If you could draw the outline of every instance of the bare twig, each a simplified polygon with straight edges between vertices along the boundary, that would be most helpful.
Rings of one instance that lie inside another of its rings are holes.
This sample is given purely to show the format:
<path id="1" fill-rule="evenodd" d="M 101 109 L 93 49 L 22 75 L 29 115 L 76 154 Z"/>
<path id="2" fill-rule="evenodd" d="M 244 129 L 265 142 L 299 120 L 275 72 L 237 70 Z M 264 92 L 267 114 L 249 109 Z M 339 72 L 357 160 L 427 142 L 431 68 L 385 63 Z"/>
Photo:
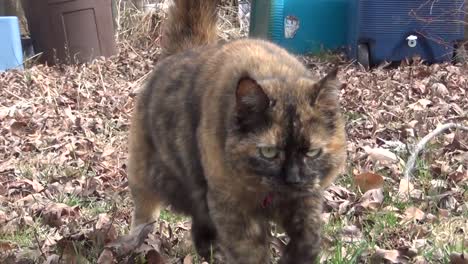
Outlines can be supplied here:
<path id="1" fill-rule="evenodd" d="M 107 91 L 104 79 L 102 74 L 101 69 L 99 64 L 97 64 L 97 68 L 101 83 L 101 85 L 103 89 L 104 92 L 108 92 Z"/>
<path id="2" fill-rule="evenodd" d="M 116 204 L 116 202 L 114 202 L 112 208 L 112 216 L 110 220 L 109 226 L 108 226 L 106 231 L 105 232 L 106 236 L 108 235 L 110 231 L 115 220 L 117 214 L 118 208 Z"/>
<path id="3" fill-rule="evenodd" d="M 47 258 L 47 257 L 43 251 L 41 246 L 40 243 L 37 232 L 36 228 L 34 228 L 34 237 L 37 244 L 39 250 L 41 254 L 41 256 L 46 262 Z"/>
<path id="4" fill-rule="evenodd" d="M 463 130 L 468 131 L 468 127 L 466 126 L 454 123 L 448 123 L 438 127 L 424 137 L 422 139 L 416 146 L 412 154 L 406 163 L 406 166 L 404 174 L 405 179 L 409 181 L 411 176 L 411 173 L 414 168 L 416 160 L 419 154 L 423 149 L 424 151 L 425 146 L 431 139 L 445 131 L 454 128 Z"/>

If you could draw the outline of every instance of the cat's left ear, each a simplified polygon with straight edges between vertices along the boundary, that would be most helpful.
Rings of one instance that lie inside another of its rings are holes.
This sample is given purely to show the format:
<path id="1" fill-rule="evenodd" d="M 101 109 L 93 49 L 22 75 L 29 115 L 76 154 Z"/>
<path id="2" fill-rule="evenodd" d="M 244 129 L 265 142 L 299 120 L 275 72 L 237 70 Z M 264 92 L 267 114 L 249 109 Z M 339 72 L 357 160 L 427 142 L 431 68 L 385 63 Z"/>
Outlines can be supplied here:
<path id="1" fill-rule="evenodd" d="M 311 104 L 316 107 L 320 109 L 327 110 L 334 110 L 339 109 L 340 105 L 339 102 L 339 98 L 340 88 L 342 87 L 342 83 L 337 79 L 338 68 L 335 68 L 330 72 L 318 82 L 314 85 L 311 98 Z"/>

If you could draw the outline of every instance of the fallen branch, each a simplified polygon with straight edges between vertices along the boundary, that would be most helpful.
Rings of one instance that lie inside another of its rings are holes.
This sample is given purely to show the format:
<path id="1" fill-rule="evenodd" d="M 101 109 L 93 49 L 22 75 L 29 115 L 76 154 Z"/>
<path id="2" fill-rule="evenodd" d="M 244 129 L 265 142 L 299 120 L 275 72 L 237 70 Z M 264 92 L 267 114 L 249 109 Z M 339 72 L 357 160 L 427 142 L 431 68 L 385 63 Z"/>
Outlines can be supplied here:
<path id="1" fill-rule="evenodd" d="M 34 232 L 33 234 L 34 234 L 35 241 L 37 244 L 37 248 L 38 246 L 39 252 L 41 253 L 41 257 L 45 260 L 43 261 L 47 261 L 47 257 L 42 249 L 42 245 L 41 247 L 38 235 L 37 230 L 38 229 L 34 228 Z"/>
<path id="2" fill-rule="evenodd" d="M 452 128 L 455 128 L 463 130 L 468 131 L 468 127 L 459 124 L 453 123 L 448 123 L 438 127 L 424 137 L 422 139 L 416 146 L 415 149 L 410 157 L 406 163 L 406 166 L 404 174 L 405 179 L 409 181 L 411 176 L 411 172 L 412 172 L 415 166 L 416 160 L 419 154 L 423 149 L 424 151 L 425 146 L 431 139 L 445 131 Z"/>

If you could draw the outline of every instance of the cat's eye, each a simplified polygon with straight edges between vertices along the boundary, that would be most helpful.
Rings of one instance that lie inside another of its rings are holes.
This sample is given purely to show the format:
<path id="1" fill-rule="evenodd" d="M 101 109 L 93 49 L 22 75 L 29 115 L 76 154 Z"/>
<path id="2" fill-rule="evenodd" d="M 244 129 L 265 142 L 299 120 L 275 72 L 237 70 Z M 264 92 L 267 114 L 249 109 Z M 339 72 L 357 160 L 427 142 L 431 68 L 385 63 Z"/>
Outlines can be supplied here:
<path id="1" fill-rule="evenodd" d="M 270 146 L 266 146 L 264 147 L 259 147 L 259 152 L 262 157 L 269 159 L 273 159 L 277 157 L 279 153 L 279 150 L 275 147 Z"/>
<path id="2" fill-rule="evenodd" d="M 309 158 L 316 158 L 320 156 L 322 152 L 323 151 L 319 148 L 317 149 L 311 149 L 306 152 L 306 156 Z"/>

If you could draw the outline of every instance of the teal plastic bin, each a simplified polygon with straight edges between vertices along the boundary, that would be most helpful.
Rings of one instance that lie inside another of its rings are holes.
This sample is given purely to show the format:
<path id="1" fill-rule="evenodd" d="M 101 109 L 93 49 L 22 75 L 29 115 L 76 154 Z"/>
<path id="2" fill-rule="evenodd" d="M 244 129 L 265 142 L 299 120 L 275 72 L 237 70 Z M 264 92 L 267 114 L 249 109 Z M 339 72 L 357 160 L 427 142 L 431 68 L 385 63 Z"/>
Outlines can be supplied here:
<path id="1" fill-rule="evenodd" d="M 256 38 L 264 38 L 278 44 L 293 53 L 299 54 L 318 53 L 325 51 L 335 51 L 345 47 L 347 38 L 349 0 L 252 0 L 250 20 L 249 36 Z"/>
<path id="2" fill-rule="evenodd" d="M 4 71 L 10 69 L 23 69 L 23 54 L 21 42 L 21 38 L 18 18 L 10 16 L 2 16 L 0 19 L 0 71 Z"/>

